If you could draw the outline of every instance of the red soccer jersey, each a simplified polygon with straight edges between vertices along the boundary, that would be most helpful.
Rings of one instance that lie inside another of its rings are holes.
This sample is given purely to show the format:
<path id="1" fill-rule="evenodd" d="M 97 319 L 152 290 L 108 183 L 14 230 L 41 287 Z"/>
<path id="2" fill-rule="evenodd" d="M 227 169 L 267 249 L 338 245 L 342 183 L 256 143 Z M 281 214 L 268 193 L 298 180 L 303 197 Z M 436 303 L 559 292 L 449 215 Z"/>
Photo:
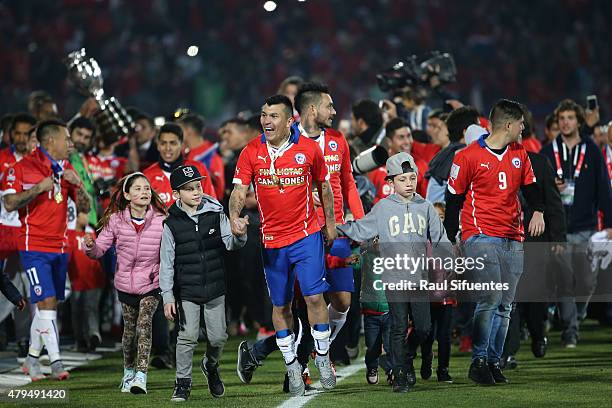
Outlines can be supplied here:
<path id="1" fill-rule="evenodd" d="M 345 199 L 355 219 L 363 218 L 365 214 L 363 208 L 352 172 L 352 166 L 350 160 L 350 154 L 348 144 L 344 136 L 336 130 L 332 129 L 326 129 L 323 133 L 316 141 L 322 150 L 327 168 L 334 198 L 335 223 L 340 224 L 344 224 L 344 205 Z M 325 226 L 325 219 L 323 207 L 317 207 L 317 214 L 320 224 Z"/>
<path id="2" fill-rule="evenodd" d="M 461 225 L 463 241 L 476 234 L 484 234 L 495 237 L 500 237 L 520 241 L 524 240 L 524 231 L 521 219 L 521 209 L 518 196 L 518 191 L 521 186 L 531 184 L 536 181 L 528 155 L 524 148 L 519 143 L 511 143 L 501 155 L 496 154 L 487 147 L 483 137 L 455 154 L 448 181 L 448 190 L 454 194 L 467 194 L 461 213 Z"/>
<path id="3" fill-rule="evenodd" d="M 431 160 L 441 149 L 439 145 L 431 143 L 424 143 L 414 140 L 412 146 L 411 150 L 411 154 L 415 160 L 419 159 L 428 164 Z"/>
<path id="4" fill-rule="evenodd" d="M 128 160 L 125 158 L 116 156 L 113 154 L 106 156 L 102 156 L 98 154 L 87 153 L 86 158 L 87 163 L 91 176 L 92 180 L 102 179 L 106 181 L 113 179 L 118 180 L 122 178 L 125 173 Z"/>
<path id="5" fill-rule="evenodd" d="M 68 251 L 69 255 L 68 272 L 73 290 L 78 291 L 82 291 L 96 289 L 105 287 L 105 276 L 99 261 L 91 258 L 86 255 L 85 250 L 84 239 L 85 231 L 68 230 Z M 95 233 L 91 232 L 91 234 L 95 237 Z"/>
<path id="6" fill-rule="evenodd" d="M 223 160 L 216 151 L 216 145 L 205 139 L 203 144 L 189 151 L 186 157 L 189 160 L 195 161 L 204 165 L 212 177 L 212 183 L 217 197 L 221 200 L 223 199 L 225 192 L 225 173 Z"/>
<path id="7" fill-rule="evenodd" d="M 313 180 L 316 184 L 329 178 L 322 153 L 318 143 L 304 136 L 292 132 L 290 146 L 274 163 L 277 181 L 270 174 L 270 160 L 264 136 L 252 140 L 241 152 L 232 182 L 246 186 L 253 182 L 260 212 L 262 240 L 265 248 L 277 248 L 289 245 L 320 230 L 314 207 L 312 196 Z"/>
<path id="8" fill-rule="evenodd" d="M 376 188 L 376 195 L 373 203 L 375 204 L 382 199 L 394 193 L 393 185 L 388 183 L 386 179 L 387 175 L 387 171 L 385 166 L 382 166 L 368 173 L 368 176 Z M 418 169 L 417 182 L 417 187 L 416 192 L 424 198 L 426 195 L 428 180 L 423 176 L 429 167 L 424 161 L 413 156 Z"/>
<path id="9" fill-rule="evenodd" d="M 530 137 L 522 139 L 522 144 L 525 150 L 531 152 L 535 153 L 539 153 L 542 148 L 541 142 L 534 136 L 530 136 Z"/>
<path id="10" fill-rule="evenodd" d="M 66 235 L 67 227 L 67 198 L 70 197 L 76 201 L 76 188 L 62 178 L 61 183 L 61 192 L 62 198 L 60 202 L 56 202 L 54 190 L 40 194 L 27 205 L 19 210 L 21 225 L 18 240 L 18 250 L 64 253 L 67 239 Z M 28 190 L 48 176 L 52 176 L 51 160 L 38 148 L 8 169 L 3 181 L 3 188 L 5 194 L 18 193 Z M 64 164 L 65 168 L 72 168 L 66 160 Z"/>
<path id="11" fill-rule="evenodd" d="M 151 184 L 152 189 L 157 193 L 168 208 L 175 202 L 175 200 L 172 194 L 172 189 L 170 183 L 170 173 L 163 171 L 158 162 L 146 168 L 143 172 Z M 205 177 L 202 181 L 203 192 L 206 194 L 216 198 L 216 194 L 210 179 L 209 173 L 201 163 L 189 160 L 185 160 L 184 165 L 193 165 L 200 171 L 201 175 Z"/>

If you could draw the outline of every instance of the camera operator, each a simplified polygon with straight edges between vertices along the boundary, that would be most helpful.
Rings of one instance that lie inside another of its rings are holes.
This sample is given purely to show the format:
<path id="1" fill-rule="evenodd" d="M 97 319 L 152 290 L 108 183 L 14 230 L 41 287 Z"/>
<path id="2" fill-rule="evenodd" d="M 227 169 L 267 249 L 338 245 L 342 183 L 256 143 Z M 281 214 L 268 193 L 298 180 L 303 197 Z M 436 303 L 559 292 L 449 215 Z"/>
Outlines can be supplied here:
<path id="1" fill-rule="evenodd" d="M 383 119 L 382 112 L 378 105 L 374 101 L 367 99 L 363 99 L 356 102 L 352 105 L 351 124 L 352 134 L 349 140 L 349 145 L 351 153 L 351 161 L 357 156 L 365 150 L 377 144 L 377 140 L 381 140 L 384 136 Z"/>

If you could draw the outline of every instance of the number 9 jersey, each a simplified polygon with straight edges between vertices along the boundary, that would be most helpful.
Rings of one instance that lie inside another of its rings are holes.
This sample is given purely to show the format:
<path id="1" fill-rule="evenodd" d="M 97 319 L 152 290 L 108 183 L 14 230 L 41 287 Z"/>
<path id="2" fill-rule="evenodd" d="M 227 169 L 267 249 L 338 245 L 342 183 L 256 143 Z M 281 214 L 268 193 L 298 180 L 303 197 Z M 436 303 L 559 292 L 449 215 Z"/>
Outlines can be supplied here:
<path id="1" fill-rule="evenodd" d="M 455 154 L 448 181 L 448 190 L 455 195 L 465 194 L 466 198 L 461 211 L 461 228 L 463 241 L 476 234 L 483 234 L 494 237 L 500 237 L 518 241 L 524 241 L 524 228 L 522 224 L 521 213 L 518 191 L 521 186 L 535 183 L 536 179 L 532 169 L 531 163 L 523 146 L 518 143 L 511 143 L 500 151 L 495 152 L 486 145 L 485 141 L 486 135 Z"/>

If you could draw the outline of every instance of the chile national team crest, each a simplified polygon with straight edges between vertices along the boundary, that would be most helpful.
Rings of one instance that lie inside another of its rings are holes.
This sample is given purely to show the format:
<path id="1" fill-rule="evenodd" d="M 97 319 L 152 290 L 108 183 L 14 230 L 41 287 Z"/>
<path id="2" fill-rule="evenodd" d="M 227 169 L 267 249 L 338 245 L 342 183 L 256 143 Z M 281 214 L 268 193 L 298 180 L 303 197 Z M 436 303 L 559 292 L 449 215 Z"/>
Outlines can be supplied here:
<path id="1" fill-rule="evenodd" d="M 520 159 L 515 157 L 515 158 L 512 159 L 512 163 L 514 167 L 518 169 L 519 168 L 521 167 L 521 161 Z"/>
<path id="2" fill-rule="evenodd" d="M 300 164 L 304 164 L 306 161 L 306 156 L 302 153 L 297 153 L 294 157 L 296 163 L 302 165 Z"/>
<path id="3" fill-rule="evenodd" d="M 332 140 L 328 143 L 329 148 L 333 151 L 337 151 L 338 147 L 338 145 L 336 141 Z"/>

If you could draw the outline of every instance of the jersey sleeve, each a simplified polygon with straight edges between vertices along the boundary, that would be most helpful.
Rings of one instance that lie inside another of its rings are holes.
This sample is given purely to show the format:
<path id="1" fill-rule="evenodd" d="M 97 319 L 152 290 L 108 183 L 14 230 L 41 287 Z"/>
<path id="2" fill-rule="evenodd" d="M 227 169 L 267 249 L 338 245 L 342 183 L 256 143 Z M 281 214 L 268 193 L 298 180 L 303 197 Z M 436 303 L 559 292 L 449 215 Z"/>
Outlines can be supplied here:
<path id="1" fill-rule="evenodd" d="M 3 192 L 3 194 L 8 194 L 19 193 L 23 192 L 23 178 L 21 166 L 16 164 L 7 169 L 4 174 L 2 181 L 2 187 L 0 188 Z"/>
<path id="2" fill-rule="evenodd" d="M 251 154 L 252 150 L 248 144 L 241 152 L 237 163 L 232 182 L 236 184 L 247 186 L 252 182 L 253 174 L 253 166 L 251 158 Z"/>
<path id="3" fill-rule="evenodd" d="M 215 153 L 211 159 L 210 172 L 215 182 L 211 184 L 215 187 L 216 196 L 220 199 L 222 199 L 224 194 L 225 188 L 225 173 L 223 161 L 220 155 Z"/>
<path id="4" fill-rule="evenodd" d="M 452 194 L 459 195 L 465 193 L 469 184 L 470 184 L 472 175 L 472 170 L 470 166 L 470 162 L 464 153 L 465 152 L 458 152 L 455 156 L 450 171 L 448 182 L 448 189 Z"/>
<path id="5" fill-rule="evenodd" d="M 349 208 L 355 219 L 360 219 L 365 215 L 363 207 L 352 172 L 352 167 L 350 159 L 349 148 L 346 139 L 342 138 L 340 143 L 342 144 L 342 155 L 341 174 L 340 172 L 342 193 L 345 200 Z"/>
<path id="6" fill-rule="evenodd" d="M 536 178 L 533 170 L 531 162 L 526 152 L 523 148 L 521 154 L 522 152 L 523 161 L 524 165 L 522 167 L 522 176 L 521 185 L 528 185 L 536 182 Z"/>
<path id="7" fill-rule="evenodd" d="M 214 198 L 218 198 L 217 193 L 213 185 L 210 174 L 207 170 L 205 166 L 198 162 L 196 162 L 195 165 L 199 170 L 201 175 L 205 177 L 202 181 L 202 188 L 204 193 Z"/>
<path id="8" fill-rule="evenodd" d="M 313 179 L 317 182 L 321 182 L 329 180 L 329 176 L 325 162 L 323 154 L 319 146 L 315 146 L 313 150 L 314 155 L 313 156 L 312 175 Z"/>

